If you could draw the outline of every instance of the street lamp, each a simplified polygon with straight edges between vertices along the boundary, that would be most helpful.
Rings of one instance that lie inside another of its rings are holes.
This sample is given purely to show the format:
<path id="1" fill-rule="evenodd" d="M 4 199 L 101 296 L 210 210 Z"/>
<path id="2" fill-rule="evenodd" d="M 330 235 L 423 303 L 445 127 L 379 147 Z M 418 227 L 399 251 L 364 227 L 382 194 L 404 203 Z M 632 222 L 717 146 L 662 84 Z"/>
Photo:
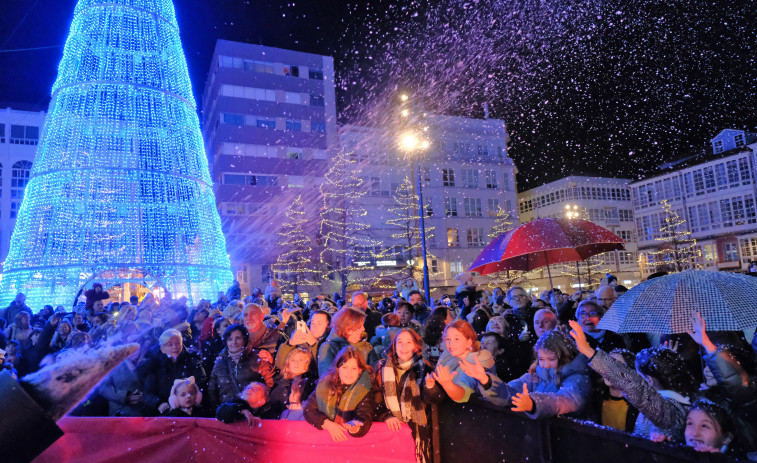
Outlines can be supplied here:
<path id="1" fill-rule="evenodd" d="M 408 94 L 402 94 L 400 98 L 405 107 L 401 109 L 400 114 L 404 118 L 405 126 L 411 129 L 402 132 L 399 138 L 399 145 L 400 149 L 408 153 L 410 156 L 415 158 L 417 170 L 417 176 L 419 204 L 420 228 L 423 262 L 424 293 L 427 305 L 430 303 L 430 287 L 428 266 L 427 259 L 427 249 L 425 231 L 425 217 L 426 213 L 423 201 L 421 168 L 420 163 L 420 152 L 427 150 L 430 146 L 429 141 L 415 130 L 417 128 L 410 125 L 410 120 L 412 104 L 408 105 L 409 99 Z"/>
<path id="2" fill-rule="evenodd" d="M 565 204 L 565 210 L 566 218 L 571 219 L 575 219 L 579 217 L 578 206 L 574 204 L 573 206 Z"/>

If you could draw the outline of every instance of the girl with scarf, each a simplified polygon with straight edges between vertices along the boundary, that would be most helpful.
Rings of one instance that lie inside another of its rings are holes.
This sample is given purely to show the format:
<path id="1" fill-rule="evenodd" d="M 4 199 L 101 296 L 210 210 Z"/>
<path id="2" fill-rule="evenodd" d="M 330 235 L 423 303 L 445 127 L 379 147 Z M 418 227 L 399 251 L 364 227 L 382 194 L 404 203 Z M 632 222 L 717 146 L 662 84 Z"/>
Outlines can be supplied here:
<path id="1" fill-rule="evenodd" d="M 577 322 L 570 320 L 571 336 L 575 339 L 579 351 L 590 360 L 589 366 L 602 376 L 610 386 L 622 391 L 628 402 L 639 410 L 633 433 L 658 441 L 667 440 L 683 442 L 687 415 L 691 404 L 690 400 L 696 389 L 695 381 L 682 358 L 672 350 L 662 347 L 644 349 L 637 354 L 635 362 L 636 371 L 611 357 L 605 351 L 592 349 L 581 327 Z"/>
<path id="2" fill-rule="evenodd" d="M 514 405 L 513 411 L 524 412 L 531 418 L 550 417 L 569 413 L 578 414 L 583 410 L 591 392 L 591 383 L 589 378 L 586 358 L 579 355 L 575 345 L 567 335 L 557 330 L 550 330 L 538 339 L 534 347 L 538 359 L 530 368 L 528 372 L 516 380 L 505 382 L 493 374 L 487 374 L 482 367 L 471 362 L 463 362 L 462 368 L 469 375 L 481 383 L 481 390 L 484 397 L 495 405 L 503 406 Z"/>
<path id="3" fill-rule="evenodd" d="M 372 424 L 375 405 L 372 392 L 372 383 L 369 369 L 363 356 L 357 349 L 351 346 L 346 346 L 339 351 L 331 367 L 318 383 L 315 390 L 310 396 L 304 408 L 303 413 L 306 421 L 318 429 L 328 431 L 335 442 L 348 440 L 345 431 L 354 437 L 362 437 L 368 432 Z"/>
<path id="4" fill-rule="evenodd" d="M 443 397 L 442 389 L 430 376 L 431 367 L 425 362 L 422 356 L 423 346 L 419 335 L 412 329 L 404 328 L 397 333 L 386 352 L 386 359 L 379 363 L 376 373 L 376 383 L 383 396 L 383 402 L 378 404 L 377 418 L 386 422 L 389 429 L 399 431 L 402 423 L 406 423 L 410 426 L 416 447 L 416 458 L 419 463 L 433 462 L 431 444 L 431 429 L 427 404 L 439 402 Z"/>
<path id="5" fill-rule="evenodd" d="M 470 363 L 477 363 L 487 370 L 493 370 L 495 363 L 494 358 L 488 350 L 481 350 L 475 331 L 467 321 L 457 320 L 447 326 L 444 331 L 443 338 L 445 342 L 446 349 L 439 359 L 435 370 L 431 375 L 433 380 L 439 384 L 453 401 L 460 403 L 468 402 L 472 393 L 478 388 L 478 381 L 467 374 L 461 367 L 461 362 L 465 360 Z"/>

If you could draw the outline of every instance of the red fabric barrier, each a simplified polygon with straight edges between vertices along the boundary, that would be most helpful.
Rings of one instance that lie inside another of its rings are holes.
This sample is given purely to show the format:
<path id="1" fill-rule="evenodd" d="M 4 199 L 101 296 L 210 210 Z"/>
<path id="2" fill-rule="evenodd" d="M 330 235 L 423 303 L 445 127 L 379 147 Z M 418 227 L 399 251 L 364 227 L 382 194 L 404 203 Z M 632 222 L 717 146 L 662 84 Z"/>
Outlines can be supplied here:
<path id="1" fill-rule="evenodd" d="M 178 418 L 90 418 L 68 417 L 57 423 L 66 434 L 36 459 L 34 463 L 101 462 L 208 462 L 231 461 L 307 463 L 334 462 L 415 462 L 414 442 L 407 425 L 399 432 L 389 431 L 385 423 L 375 423 L 369 433 L 361 438 L 349 438 L 346 442 L 335 443 L 326 431 L 319 431 L 304 421 L 285 421 L 263 420 L 260 426 L 251 429 L 245 424 L 224 424 L 214 419 Z"/>

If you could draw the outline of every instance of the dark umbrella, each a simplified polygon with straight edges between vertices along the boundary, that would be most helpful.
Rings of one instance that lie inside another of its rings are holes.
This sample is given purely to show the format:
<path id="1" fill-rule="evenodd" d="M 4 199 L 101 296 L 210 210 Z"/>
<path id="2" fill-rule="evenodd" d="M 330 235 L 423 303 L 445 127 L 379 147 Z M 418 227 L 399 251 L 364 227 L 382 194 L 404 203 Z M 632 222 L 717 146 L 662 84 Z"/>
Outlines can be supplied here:
<path id="1" fill-rule="evenodd" d="M 493 240 L 479 255 L 468 270 L 484 275 L 505 270 L 518 270 L 527 271 L 547 266 L 551 287 L 552 283 L 549 265 L 556 263 L 582 261 L 594 255 L 610 251 L 624 249 L 624 240 L 612 232 L 589 221 L 579 219 L 539 218 L 506 232 Z"/>

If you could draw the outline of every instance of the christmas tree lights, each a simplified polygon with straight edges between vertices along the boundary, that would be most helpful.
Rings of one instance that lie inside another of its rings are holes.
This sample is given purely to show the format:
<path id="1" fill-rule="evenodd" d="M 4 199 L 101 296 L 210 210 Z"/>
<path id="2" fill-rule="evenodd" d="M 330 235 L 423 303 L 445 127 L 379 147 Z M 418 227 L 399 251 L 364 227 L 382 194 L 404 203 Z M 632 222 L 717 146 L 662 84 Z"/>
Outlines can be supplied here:
<path id="1" fill-rule="evenodd" d="M 373 250 L 381 247 L 381 242 L 373 238 L 370 226 L 364 221 L 367 214 L 362 199 L 366 194 L 363 180 L 359 178 L 355 163 L 345 153 L 339 152 L 331 161 L 331 166 L 325 175 L 320 190 L 324 202 L 320 215 L 320 228 L 319 233 L 322 244 L 320 259 L 324 275 L 334 274 L 339 276 L 341 287 L 341 295 L 345 294 L 348 285 L 354 283 L 360 284 L 372 281 L 372 271 L 376 268 Z"/>
<path id="2" fill-rule="evenodd" d="M 397 250 L 397 246 L 391 247 L 384 252 L 394 258 L 398 254 L 404 259 L 404 266 L 385 273 L 381 276 L 397 281 L 409 278 L 423 280 L 423 266 L 421 232 L 419 223 L 421 218 L 418 211 L 419 199 L 409 178 L 405 177 L 393 195 L 394 206 L 389 208 L 388 212 L 394 216 L 385 222 L 395 231 L 391 236 L 394 241 L 399 243 L 399 254 Z M 434 227 L 426 227 L 426 238 L 433 243 Z M 432 253 L 427 253 L 427 263 L 437 258 Z M 429 271 L 429 275 L 437 275 L 441 272 L 433 273 Z"/>
<path id="3" fill-rule="evenodd" d="M 665 225 L 660 226 L 659 235 L 654 239 L 663 243 L 659 251 L 648 252 L 649 256 L 656 259 L 656 263 L 658 270 L 675 271 L 681 271 L 689 269 L 701 269 L 702 267 L 699 262 L 702 256 L 701 249 L 697 247 L 696 240 L 691 237 L 691 233 L 685 225 L 687 221 L 680 217 L 667 200 L 661 200 L 660 205 L 663 210 L 663 218 Z"/>
<path id="4" fill-rule="evenodd" d="M 286 220 L 283 224 L 276 245 L 282 251 L 277 258 L 276 263 L 272 265 L 272 269 L 280 280 L 285 289 L 298 292 L 300 286 L 315 285 L 319 284 L 309 279 L 313 271 L 312 258 L 313 251 L 310 240 L 304 231 L 305 217 L 301 196 L 297 196 L 285 212 Z"/>
<path id="5" fill-rule="evenodd" d="M 38 311 L 44 304 L 70 304 L 82 286 L 95 279 L 109 285 L 136 281 L 152 289 L 163 286 L 175 297 L 186 296 L 191 300 L 214 297 L 218 291 L 226 289 L 232 278 L 189 79 L 172 2 L 168 0 L 79 0 L 75 10 L 27 189 L 18 216 L 0 286 L 0 302 L 7 303 L 19 292 L 25 292 L 29 306 Z"/>

